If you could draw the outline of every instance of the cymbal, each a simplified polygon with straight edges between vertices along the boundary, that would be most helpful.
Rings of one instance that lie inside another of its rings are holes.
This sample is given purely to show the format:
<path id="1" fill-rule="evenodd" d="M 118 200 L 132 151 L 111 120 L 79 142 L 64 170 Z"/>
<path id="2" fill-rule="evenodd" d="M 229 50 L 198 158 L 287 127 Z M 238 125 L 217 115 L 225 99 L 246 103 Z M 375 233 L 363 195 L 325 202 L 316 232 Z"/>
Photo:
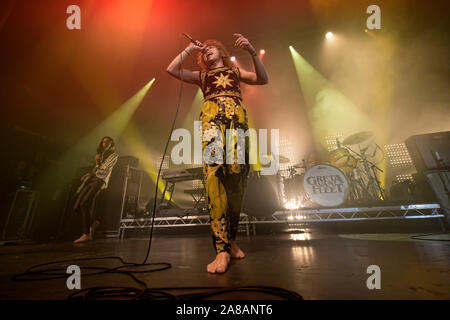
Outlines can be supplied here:
<path id="1" fill-rule="evenodd" d="M 289 163 L 290 161 L 290 159 L 284 156 L 280 155 L 279 158 L 279 163 Z"/>
<path id="2" fill-rule="evenodd" d="M 372 137 L 373 136 L 373 132 L 369 131 L 362 131 L 349 136 L 341 143 L 344 145 L 351 145 L 358 144 Z"/>

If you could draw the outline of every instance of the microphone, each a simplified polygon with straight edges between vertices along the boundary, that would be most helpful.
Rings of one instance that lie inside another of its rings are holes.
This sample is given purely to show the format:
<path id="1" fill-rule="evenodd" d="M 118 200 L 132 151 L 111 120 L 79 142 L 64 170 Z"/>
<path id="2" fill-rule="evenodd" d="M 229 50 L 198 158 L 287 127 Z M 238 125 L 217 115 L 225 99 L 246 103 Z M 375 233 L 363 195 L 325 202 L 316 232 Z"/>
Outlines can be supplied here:
<path id="1" fill-rule="evenodd" d="M 191 42 L 195 44 L 195 40 L 187 34 L 186 33 L 182 33 L 185 37 L 189 39 Z"/>
<path id="2" fill-rule="evenodd" d="M 190 41 L 196 45 L 197 45 L 197 42 L 202 43 L 198 41 L 193 39 L 191 36 L 186 33 L 182 33 L 185 37 L 189 39 Z"/>

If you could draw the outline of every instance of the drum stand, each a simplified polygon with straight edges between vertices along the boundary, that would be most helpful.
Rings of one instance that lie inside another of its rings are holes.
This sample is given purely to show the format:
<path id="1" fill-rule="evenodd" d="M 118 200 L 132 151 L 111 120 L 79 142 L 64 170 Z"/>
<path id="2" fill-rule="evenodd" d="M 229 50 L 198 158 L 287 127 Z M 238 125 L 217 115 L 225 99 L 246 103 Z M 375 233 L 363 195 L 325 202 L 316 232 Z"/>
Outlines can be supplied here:
<path id="1" fill-rule="evenodd" d="M 364 199 L 365 195 L 364 194 L 365 186 L 364 182 L 362 178 L 362 173 L 361 173 L 359 168 L 355 168 L 350 172 L 346 174 L 347 178 L 349 182 L 349 195 L 348 200 L 352 202 L 359 202 L 360 200 Z"/>
<path id="2" fill-rule="evenodd" d="M 287 169 L 288 173 L 287 177 L 283 177 L 279 172 L 277 173 L 278 177 L 278 187 L 281 192 L 279 193 L 283 195 L 280 199 L 280 204 L 283 209 L 289 202 L 294 201 L 301 206 L 310 201 L 309 197 L 306 194 L 303 189 L 303 183 L 298 180 L 303 178 L 304 173 L 299 174 L 296 169 L 305 169 L 305 166 L 291 166 Z"/>
<path id="3" fill-rule="evenodd" d="M 349 174 L 350 186 L 350 198 L 357 201 L 360 200 L 364 201 L 371 200 L 385 200 L 385 194 L 378 177 L 378 172 L 383 172 L 384 171 L 368 160 L 366 153 L 367 148 L 362 149 L 359 145 L 360 153 L 355 152 L 351 148 L 346 147 L 352 152 L 359 157 L 359 162 L 363 169 L 359 168 L 358 166 Z M 374 154 L 375 155 L 377 148 Z"/>
<path id="4" fill-rule="evenodd" d="M 368 179 L 367 184 L 367 192 L 370 198 L 373 199 L 384 200 L 385 198 L 384 191 L 381 186 L 381 183 L 378 178 L 378 174 L 377 169 L 380 173 L 384 171 L 378 167 L 373 163 L 367 159 L 366 152 L 367 148 L 363 149 L 360 148 L 361 156 Z M 373 157 L 376 154 L 374 153 Z"/>

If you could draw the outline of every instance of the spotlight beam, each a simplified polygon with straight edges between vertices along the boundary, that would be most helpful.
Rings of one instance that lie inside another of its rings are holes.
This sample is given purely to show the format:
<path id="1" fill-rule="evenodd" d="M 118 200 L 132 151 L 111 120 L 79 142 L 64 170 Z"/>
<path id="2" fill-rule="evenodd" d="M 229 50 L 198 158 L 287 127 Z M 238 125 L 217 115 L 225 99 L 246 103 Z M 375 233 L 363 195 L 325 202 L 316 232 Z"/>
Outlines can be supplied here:
<path id="1" fill-rule="evenodd" d="M 85 155 L 93 154 L 97 145 L 102 137 L 107 135 L 117 140 L 125 129 L 137 108 L 140 104 L 155 80 L 154 78 L 141 89 L 124 103 L 120 107 L 104 120 L 99 125 L 84 136 L 80 140 L 77 144 L 67 151 L 57 160 L 57 164 L 44 171 L 38 179 L 37 184 L 40 190 L 48 190 L 49 192 L 55 192 L 63 188 L 73 177 L 77 168 L 83 163 L 82 159 L 87 157 Z M 90 163 L 93 163 L 93 156 L 90 160 Z"/>
<path id="2" fill-rule="evenodd" d="M 134 123 L 130 123 L 122 136 L 122 140 L 126 143 L 132 154 L 139 155 L 140 164 L 143 168 L 145 173 L 152 179 L 153 183 L 156 183 L 158 171 L 155 161 L 156 157 L 155 152 L 149 149 L 138 129 Z M 158 184 L 158 188 L 161 193 L 161 195 L 165 188 L 165 184 L 161 178 Z M 165 199 L 169 200 L 170 195 L 166 192 Z"/>
<path id="3" fill-rule="evenodd" d="M 329 81 L 325 78 L 316 70 L 291 46 L 289 48 L 291 53 L 299 83 L 306 103 L 308 107 L 308 115 L 314 134 L 315 140 L 326 146 L 325 137 L 340 132 L 347 134 L 365 130 L 373 130 L 373 124 L 369 121 L 368 117 L 364 114 L 341 92 Z"/>

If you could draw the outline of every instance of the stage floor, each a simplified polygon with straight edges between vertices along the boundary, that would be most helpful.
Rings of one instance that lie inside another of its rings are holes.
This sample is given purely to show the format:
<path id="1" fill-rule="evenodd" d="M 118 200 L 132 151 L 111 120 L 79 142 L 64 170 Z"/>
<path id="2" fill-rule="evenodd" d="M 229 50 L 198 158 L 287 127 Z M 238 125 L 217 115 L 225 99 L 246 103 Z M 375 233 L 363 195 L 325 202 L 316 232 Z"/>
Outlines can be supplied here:
<path id="1" fill-rule="evenodd" d="M 241 234 L 238 242 L 247 255 L 246 259 L 233 261 L 229 270 L 224 275 L 209 275 L 204 268 L 213 258 L 214 254 L 210 237 L 206 234 L 190 235 L 155 235 L 149 262 L 167 262 L 173 264 L 171 269 L 154 273 L 137 275 L 151 287 L 247 286 L 252 285 L 276 286 L 297 292 L 305 299 L 450 299 L 450 243 L 446 241 L 434 241 L 412 240 L 409 234 L 347 234 L 343 235 L 312 232 L 308 233 L 247 236 Z M 70 242 L 0 246 L 0 299 L 65 299 L 72 291 L 67 289 L 65 279 L 25 282 L 13 282 L 9 278 L 30 266 L 51 261 L 91 257 L 120 256 L 128 262 L 142 262 L 146 252 L 147 238 L 129 238 L 124 240 L 114 239 L 100 239 L 86 244 L 74 245 Z M 108 275 L 84 276 L 82 267 L 81 287 L 104 286 L 139 286 L 124 275 Z M 371 265 L 378 265 L 381 270 L 381 289 L 368 290 L 366 283 L 369 275 L 366 268 Z M 264 295 L 235 293 L 222 296 L 221 299 L 265 299 Z M 114 262 L 97 262 L 96 264 L 113 266 Z M 193 292 L 188 290 L 181 293 Z"/>

